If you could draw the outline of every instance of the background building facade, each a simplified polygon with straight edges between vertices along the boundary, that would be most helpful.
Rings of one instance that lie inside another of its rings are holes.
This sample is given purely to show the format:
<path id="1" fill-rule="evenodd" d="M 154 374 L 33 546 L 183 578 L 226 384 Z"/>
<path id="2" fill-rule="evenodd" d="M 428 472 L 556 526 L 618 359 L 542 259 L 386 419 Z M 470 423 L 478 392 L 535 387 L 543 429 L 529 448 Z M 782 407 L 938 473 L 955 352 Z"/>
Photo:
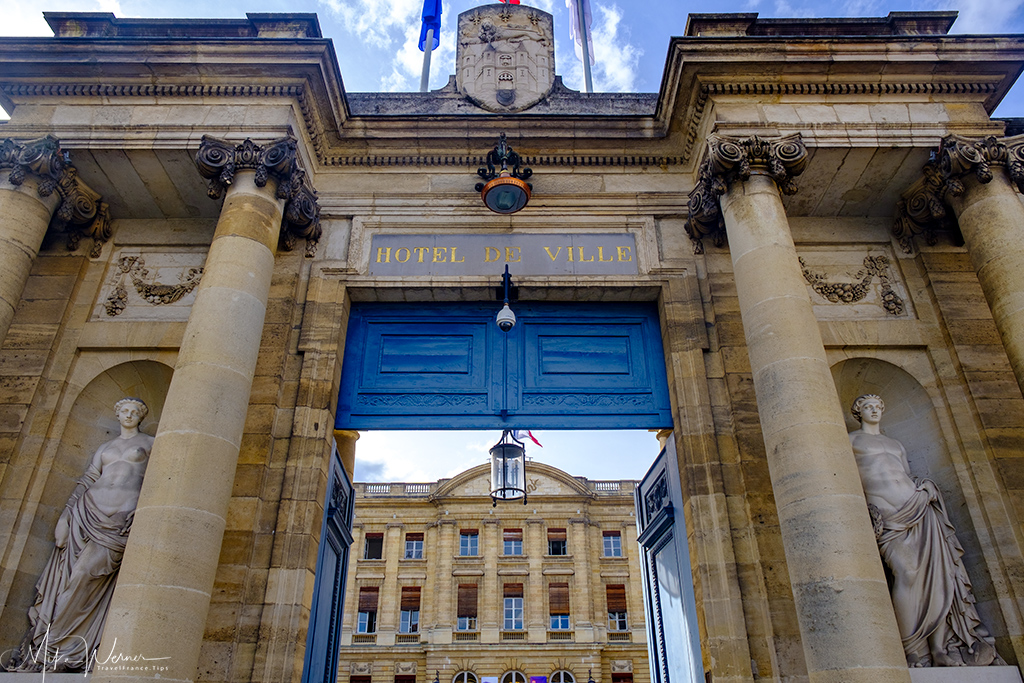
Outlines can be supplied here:
<path id="1" fill-rule="evenodd" d="M 527 505 L 514 501 L 491 505 L 489 464 L 434 483 L 355 483 L 354 550 L 347 581 L 339 680 L 361 683 L 441 679 L 469 683 L 491 676 L 507 683 L 542 676 L 555 683 L 587 682 L 588 676 L 624 682 L 649 680 L 632 481 L 590 481 L 534 461 L 527 466 Z"/>

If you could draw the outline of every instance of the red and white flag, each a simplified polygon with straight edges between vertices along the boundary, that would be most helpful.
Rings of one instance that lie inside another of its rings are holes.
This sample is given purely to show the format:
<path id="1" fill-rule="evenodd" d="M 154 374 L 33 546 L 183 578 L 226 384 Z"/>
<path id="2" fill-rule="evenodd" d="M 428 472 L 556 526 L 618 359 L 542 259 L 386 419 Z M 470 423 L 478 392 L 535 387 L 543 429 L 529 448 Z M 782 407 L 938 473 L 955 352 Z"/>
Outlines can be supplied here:
<path id="1" fill-rule="evenodd" d="M 541 443 L 536 439 L 530 430 L 513 430 L 512 435 L 513 437 L 521 442 L 528 438 L 535 443 L 538 447 L 543 447 Z"/>
<path id="2" fill-rule="evenodd" d="M 511 4 L 518 5 L 520 4 L 520 0 L 500 0 L 501 3 L 506 4 Z"/>

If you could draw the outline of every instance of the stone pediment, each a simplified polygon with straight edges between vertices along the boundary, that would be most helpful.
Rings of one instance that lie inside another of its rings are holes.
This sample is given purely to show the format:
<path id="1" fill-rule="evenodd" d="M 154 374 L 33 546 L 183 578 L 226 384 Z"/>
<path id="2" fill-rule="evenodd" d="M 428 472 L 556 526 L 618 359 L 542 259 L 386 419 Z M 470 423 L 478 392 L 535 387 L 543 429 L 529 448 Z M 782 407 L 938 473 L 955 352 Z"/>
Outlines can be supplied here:
<path id="1" fill-rule="evenodd" d="M 459 93 L 486 110 L 498 113 L 520 112 L 536 104 L 549 94 L 554 82 L 554 48 L 552 16 L 535 8 L 522 5 L 497 4 L 480 7 L 460 14 L 458 20 L 456 83 Z"/>
<path id="2" fill-rule="evenodd" d="M 580 496 L 593 497 L 593 493 L 581 482 L 562 470 L 538 462 L 527 462 L 526 471 L 527 493 L 531 496 Z M 465 471 L 442 483 L 435 492 L 433 499 L 453 497 L 488 497 L 490 490 L 490 464 L 483 464 Z"/>

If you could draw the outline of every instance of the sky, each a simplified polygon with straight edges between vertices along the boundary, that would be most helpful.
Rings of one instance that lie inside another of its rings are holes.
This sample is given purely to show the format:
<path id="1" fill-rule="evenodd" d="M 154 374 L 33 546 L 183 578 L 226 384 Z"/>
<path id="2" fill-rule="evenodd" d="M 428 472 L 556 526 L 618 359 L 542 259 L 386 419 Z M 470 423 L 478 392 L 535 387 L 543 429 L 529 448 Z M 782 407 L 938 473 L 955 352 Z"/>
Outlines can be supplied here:
<path id="1" fill-rule="evenodd" d="M 203 0 L 0 0 L 0 36 L 52 36 L 42 11 L 110 12 L 121 18 L 244 18 L 247 12 L 316 12 L 324 36 L 333 40 L 347 92 L 418 90 L 423 55 L 417 48 L 423 0 L 221 0 L 215 4 Z M 1024 0 L 720 0 L 712 5 L 666 0 L 591 0 L 596 64 L 593 71 L 595 92 L 658 92 L 671 37 L 684 34 L 688 12 L 757 12 L 762 17 L 885 16 L 891 11 L 959 10 L 959 16 L 951 33 L 1024 33 Z M 496 432 L 365 432 L 357 445 L 356 481 L 426 482 L 453 475 L 486 461 L 488 448 L 501 436 Z M 527 455 L 576 475 L 597 479 L 641 478 L 658 453 L 655 435 L 644 432 L 541 432 L 536 435 L 545 448 L 529 445 Z M 554 15 L 556 43 L 555 69 L 569 88 L 583 90 L 582 69 L 568 38 L 568 11 L 564 0 L 522 0 Z M 456 15 L 491 0 L 444 0 L 440 46 L 433 56 L 430 89 L 443 88 L 454 68 Z M 1024 81 L 997 108 L 995 115 L 1024 117 Z M 7 117 L 0 108 L 0 121 Z"/>

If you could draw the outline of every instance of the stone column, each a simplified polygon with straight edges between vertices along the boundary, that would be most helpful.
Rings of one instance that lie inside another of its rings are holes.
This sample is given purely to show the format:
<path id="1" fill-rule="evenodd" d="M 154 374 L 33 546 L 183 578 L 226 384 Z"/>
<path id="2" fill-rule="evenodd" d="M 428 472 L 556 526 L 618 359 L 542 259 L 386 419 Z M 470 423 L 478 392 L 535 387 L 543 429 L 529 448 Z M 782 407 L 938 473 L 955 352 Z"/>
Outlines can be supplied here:
<path id="1" fill-rule="evenodd" d="M 478 625 L 482 643 L 499 643 L 499 633 L 503 625 L 503 582 L 497 572 L 498 557 L 501 547 L 499 520 L 489 517 L 482 520 L 480 529 L 479 548 L 484 560 L 484 572 L 478 594 Z"/>
<path id="2" fill-rule="evenodd" d="M 602 613 L 604 596 L 597 593 L 600 588 L 599 576 L 600 564 L 598 553 L 588 541 L 589 520 L 583 516 L 569 519 L 569 529 L 567 530 L 568 550 L 573 559 L 574 576 L 572 581 L 574 585 L 570 597 L 571 621 L 574 627 L 576 642 L 596 642 L 604 631 L 598 630 L 607 620 L 595 617 Z"/>
<path id="3" fill-rule="evenodd" d="M 1016 192 L 1024 192 L 1024 135 L 1004 138 L 971 139 L 953 135 L 943 138 L 937 162 L 945 184 L 941 189 L 947 202 L 954 210 L 963 237 L 1018 383 L 1024 392 L 1024 205 Z"/>
<path id="4" fill-rule="evenodd" d="M 286 138 L 261 147 L 248 140 L 237 147 L 205 137 L 196 159 L 201 174 L 212 178 L 210 196 L 227 192 L 186 329 L 159 426 L 100 647 L 100 652 L 152 658 L 165 657 L 166 671 L 149 673 L 102 671 L 93 677 L 98 681 L 135 680 L 194 681 L 217 566 L 260 342 L 283 213 L 297 211 L 291 204 L 298 197 L 313 197 L 297 167 L 295 141 Z"/>
<path id="5" fill-rule="evenodd" d="M 546 643 L 549 618 L 545 596 L 546 588 L 543 573 L 543 559 L 547 551 L 546 529 L 543 518 L 526 519 L 524 546 L 528 560 L 529 574 L 526 578 L 524 589 L 525 625 L 527 629 L 529 643 Z"/>
<path id="6" fill-rule="evenodd" d="M 798 134 L 775 139 L 710 137 L 699 183 L 690 196 L 691 220 L 687 223 L 691 236 L 713 235 L 725 223 L 772 485 L 810 682 L 908 683 L 908 670 L 858 472 L 820 334 L 800 267 L 779 191 L 794 193 L 792 178 L 806 166 L 807 152 Z"/>
<path id="7" fill-rule="evenodd" d="M 109 236 L 106 208 L 99 200 L 99 196 L 77 178 L 77 171 L 66 158 L 57 139 L 50 136 L 21 143 L 6 138 L 0 146 L 0 170 L 9 172 L 0 175 L 0 343 L 5 338 L 20 300 L 32 266 L 50 224 L 55 222 L 60 229 L 71 222 L 89 234 L 95 229 L 98 246 Z M 71 232 L 70 244 L 77 246 L 78 232 Z"/>
<path id="8" fill-rule="evenodd" d="M 359 432 L 354 430 L 342 430 L 336 429 L 334 432 L 336 447 L 343 467 L 348 475 L 350 481 L 354 481 L 354 469 L 356 446 L 356 442 L 360 436 Z"/>
<path id="9" fill-rule="evenodd" d="M 434 592 L 435 600 L 425 600 L 425 604 L 434 606 L 430 622 L 432 631 L 431 644 L 450 644 L 457 619 L 455 601 L 453 597 L 453 585 L 459 582 L 453 579 L 453 559 L 456 551 L 457 522 L 443 514 L 437 523 L 437 547 L 435 553 Z"/>

